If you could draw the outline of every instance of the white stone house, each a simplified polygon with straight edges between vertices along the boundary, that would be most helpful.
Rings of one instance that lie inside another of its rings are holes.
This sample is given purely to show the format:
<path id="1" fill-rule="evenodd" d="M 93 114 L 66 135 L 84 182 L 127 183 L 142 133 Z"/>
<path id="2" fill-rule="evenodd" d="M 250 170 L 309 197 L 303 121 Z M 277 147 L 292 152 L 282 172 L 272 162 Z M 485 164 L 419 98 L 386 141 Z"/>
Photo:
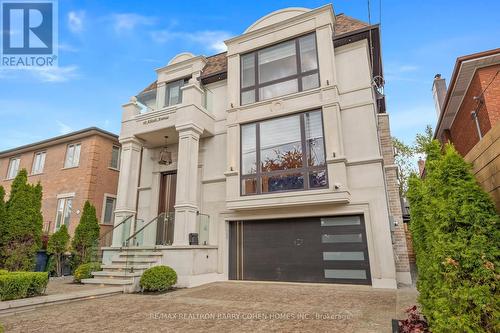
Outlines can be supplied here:
<path id="1" fill-rule="evenodd" d="M 174 57 L 166 66 L 156 69 L 157 80 L 124 105 L 120 141 L 122 145 L 121 164 L 112 247 L 104 249 L 104 271 L 96 274 L 95 283 L 128 283 L 150 265 L 167 264 L 178 272 L 180 286 L 192 286 L 219 280 L 252 280 L 364 284 L 379 288 L 397 288 L 397 282 L 411 282 L 385 101 L 380 89 L 382 73 L 379 26 L 372 26 L 342 14 L 335 15 L 331 4 L 316 9 L 288 8 L 274 12 L 259 19 L 242 34 L 226 41 L 227 52 L 208 57 L 182 53 Z M 189 234 L 198 234 L 197 242 Z"/>

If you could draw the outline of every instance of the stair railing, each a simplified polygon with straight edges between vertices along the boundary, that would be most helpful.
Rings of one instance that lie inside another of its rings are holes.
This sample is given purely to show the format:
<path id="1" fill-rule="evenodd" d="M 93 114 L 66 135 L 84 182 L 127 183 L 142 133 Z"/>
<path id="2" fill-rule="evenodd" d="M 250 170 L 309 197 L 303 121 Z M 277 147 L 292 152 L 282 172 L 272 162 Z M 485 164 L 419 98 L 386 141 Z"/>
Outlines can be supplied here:
<path id="1" fill-rule="evenodd" d="M 90 249 L 90 255 L 91 261 L 96 262 L 102 262 L 102 258 L 103 254 L 102 247 L 110 246 L 112 241 L 112 237 L 114 230 L 121 226 L 125 226 L 126 224 L 131 223 L 132 219 L 134 215 L 128 215 L 119 223 L 115 225 L 109 230 L 99 237 L 98 239 Z"/>

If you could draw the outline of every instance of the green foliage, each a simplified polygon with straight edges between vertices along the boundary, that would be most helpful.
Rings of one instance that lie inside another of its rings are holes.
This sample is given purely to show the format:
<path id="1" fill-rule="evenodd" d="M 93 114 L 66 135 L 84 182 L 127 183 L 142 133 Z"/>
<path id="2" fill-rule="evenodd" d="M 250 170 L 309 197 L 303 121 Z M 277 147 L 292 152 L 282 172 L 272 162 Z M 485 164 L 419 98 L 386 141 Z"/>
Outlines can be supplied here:
<path id="1" fill-rule="evenodd" d="M 163 291 L 168 289 L 172 286 L 177 282 L 177 275 L 175 271 L 171 268 L 167 266 L 155 266 L 146 270 L 141 277 L 140 282 L 140 286 L 146 291 Z"/>
<path id="2" fill-rule="evenodd" d="M 95 250 L 96 252 L 99 238 L 99 234 L 100 230 L 95 207 L 88 201 L 86 201 L 83 210 L 79 224 L 76 229 L 72 243 L 72 247 L 74 252 L 75 264 L 77 266 L 83 263 L 90 262 L 95 256 Z"/>
<path id="3" fill-rule="evenodd" d="M 92 278 L 92 272 L 100 271 L 102 270 L 101 265 L 99 262 L 88 262 L 90 263 L 85 263 L 78 266 L 74 272 L 74 282 L 79 283 L 80 283 L 82 279 Z"/>
<path id="4" fill-rule="evenodd" d="M 422 311 L 429 323 L 432 332 L 500 332 L 500 303 L 499 299 L 500 255 L 499 247 L 500 241 L 499 218 L 489 197 L 480 187 L 470 171 L 470 167 L 450 144 L 442 151 L 438 141 L 431 141 L 423 147 L 427 155 L 426 166 L 426 177 L 422 180 L 413 175 L 409 181 L 408 197 L 411 207 L 411 230 L 417 258 L 419 301 L 422 307 Z"/>
<path id="5" fill-rule="evenodd" d="M 425 147 L 432 142 L 433 134 L 433 129 L 429 124 L 423 133 L 417 134 L 415 141 L 412 145 L 408 145 L 398 138 L 393 137 L 392 142 L 395 153 L 394 157 L 398 170 L 399 191 L 401 196 L 405 198 L 408 188 L 408 184 L 410 176 L 418 171 L 417 164 L 418 156 L 425 153 Z"/>
<path id="6" fill-rule="evenodd" d="M 66 225 L 63 224 L 58 231 L 53 234 L 50 238 L 48 242 L 47 249 L 47 253 L 53 255 L 55 264 L 55 271 L 58 276 L 62 276 L 62 262 L 64 253 L 67 251 L 70 238 Z"/>
<path id="7" fill-rule="evenodd" d="M 4 248 L 3 247 L 4 239 L 6 228 L 6 217 L 5 196 L 5 192 L 4 188 L 0 185 L 0 249 Z"/>
<path id="8" fill-rule="evenodd" d="M 0 269 L 0 275 L 7 274 L 8 274 L 8 271 L 4 269 Z"/>
<path id="9" fill-rule="evenodd" d="M 48 274 L 41 272 L 8 272 L 10 273 L 0 275 L 0 298 L 2 301 L 6 300 L 10 300 L 41 295 L 43 294 L 48 283 Z"/>
<path id="10" fill-rule="evenodd" d="M 5 205 L 4 220 L 1 227 L 2 238 L 1 242 L 0 263 L 6 268 L 12 271 L 22 270 L 27 271 L 34 269 L 36 251 L 40 249 L 43 219 L 41 212 L 42 188 L 40 184 L 32 185 L 27 182 L 27 171 L 23 168 L 12 182 L 10 198 Z"/>

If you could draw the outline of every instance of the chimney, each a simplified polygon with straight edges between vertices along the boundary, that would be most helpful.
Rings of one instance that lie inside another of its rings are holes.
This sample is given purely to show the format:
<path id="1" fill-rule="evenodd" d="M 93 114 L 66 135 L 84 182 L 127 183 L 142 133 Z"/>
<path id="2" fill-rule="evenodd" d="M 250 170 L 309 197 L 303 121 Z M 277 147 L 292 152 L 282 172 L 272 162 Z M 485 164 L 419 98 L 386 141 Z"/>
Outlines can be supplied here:
<path id="1" fill-rule="evenodd" d="M 433 90 L 432 88 L 436 111 L 438 117 L 440 116 L 444 102 L 447 90 L 445 79 L 441 78 L 441 74 L 436 74 L 434 78 L 433 85 Z"/>

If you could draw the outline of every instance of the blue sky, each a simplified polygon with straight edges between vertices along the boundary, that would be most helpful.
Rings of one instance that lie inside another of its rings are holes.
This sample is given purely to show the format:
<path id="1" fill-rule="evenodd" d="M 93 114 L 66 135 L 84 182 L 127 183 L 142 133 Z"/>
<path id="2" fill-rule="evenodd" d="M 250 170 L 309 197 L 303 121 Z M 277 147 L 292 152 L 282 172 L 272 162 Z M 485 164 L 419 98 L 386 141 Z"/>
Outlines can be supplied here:
<path id="1" fill-rule="evenodd" d="M 118 133 L 120 128 L 121 105 L 156 78 L 154 69 L 166 64 L 177 53 L 187 51 L 197 54 L 211 55 L 222 51 L 224 39 L 240 34 L 257 19 L 275 10 L 286 7 L 303 7 L 314 8 L 329 3 L 324 1 L 120 1 L 81 1 L 61 0 L 59 4 L 59 67 L 51 70 L 10 71 L 0 70 L 0 151 L 94 125 Z M 431 90 L 433 75 L 440 72 L 448 81 L 457 56 L 500 47 L 500 1 L 392 1 L 382 0 L 382 47 L 386 85 L 385 90 L 393 135 L 411 144 L 416 133 L 422 131 L 426 124 L 435 124 L 436 118 Z M 335 12 L 368 21 L 367 0 L 342 0 L 333 3 Z M 372 24 L 380 21 L 378 1 L 372 1 Z"/>

